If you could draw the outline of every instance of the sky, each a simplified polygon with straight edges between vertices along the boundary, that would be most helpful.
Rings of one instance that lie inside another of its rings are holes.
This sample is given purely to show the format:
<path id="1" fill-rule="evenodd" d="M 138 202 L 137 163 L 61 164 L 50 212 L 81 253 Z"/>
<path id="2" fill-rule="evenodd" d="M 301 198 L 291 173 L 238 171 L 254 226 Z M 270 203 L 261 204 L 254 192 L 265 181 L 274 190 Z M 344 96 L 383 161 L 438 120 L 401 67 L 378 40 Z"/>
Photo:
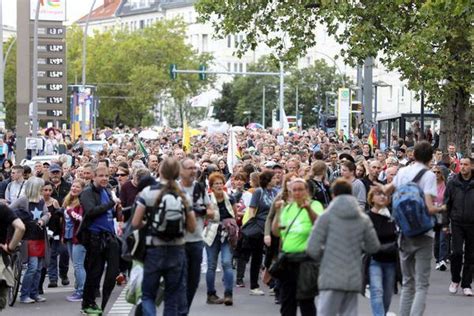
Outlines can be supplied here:
<path id="1" fill-rule="evenodd" d="M 69 24 L 83 16 L 88 13 L 93 2 L 93 0 L 66 0 L 66 4 L 67 24 Z M 4 25 L 13 26 L 16 28 L 16 13 L 17 1 L 21 0 L 2 0 L 2 11 L 3 23 Z M 96 0 L 95 8 L 103 4 L 103 0 Z"/>

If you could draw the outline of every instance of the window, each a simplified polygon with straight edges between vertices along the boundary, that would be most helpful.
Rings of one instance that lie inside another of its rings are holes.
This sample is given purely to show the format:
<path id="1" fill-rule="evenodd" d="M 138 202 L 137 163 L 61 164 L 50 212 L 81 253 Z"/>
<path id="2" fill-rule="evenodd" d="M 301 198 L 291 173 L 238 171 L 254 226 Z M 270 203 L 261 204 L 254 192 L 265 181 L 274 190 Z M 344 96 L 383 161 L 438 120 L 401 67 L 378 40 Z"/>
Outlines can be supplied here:
<path id="1" fill-rule="evenodd" d="M 202 52 L 207 52 L 208 50 L 208 34 L 202 34 Z"/>
<path id="2" fill-rule="evenodd" d="M 243 72 L 243 63 L 239 63 L 239 72 Z"/>
<path id="3" fill-rule="evenodd" d="M 229 35 L 227 37 L 227 46 L 228 48 L 232 48 L 232 37 L 233 36 Z"/>
<path id="4" fill-rule="evenodd" d="M 234 47 L 238 48 L 237 47 L 239 46 L 239 42 L 238 37 L 236 34 L 234 37 Z"/>
<path id="5" fill-rule="evenodd" d="M 238 63 L 234 63 L 234 72 L 238 72 Z"/>
<path id="6" fill-rule="evenodd" d="M 139 28 L 142 29 L 145 27 L 145 21 L 144 20 L 140 20 L 139 23 Z"/>
<path id="7" fill-rule="evenodd" d="M 189 23 L 193 23 L 193 15 L 192 11 L 189 11 L 188 14 L 188 21 Z"/>

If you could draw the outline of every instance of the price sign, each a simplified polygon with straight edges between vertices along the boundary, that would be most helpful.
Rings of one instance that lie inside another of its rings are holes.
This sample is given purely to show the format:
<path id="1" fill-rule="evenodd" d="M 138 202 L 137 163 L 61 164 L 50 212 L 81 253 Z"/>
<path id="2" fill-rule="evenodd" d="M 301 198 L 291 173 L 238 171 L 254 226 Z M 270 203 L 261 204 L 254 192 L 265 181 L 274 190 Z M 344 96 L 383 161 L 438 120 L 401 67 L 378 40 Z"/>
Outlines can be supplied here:
<path id="1" fill-rule="evenodd" d="M 47 28 L 47 34 L 50 35 L 63 35 L 64 33 L 64 29 L 61 27 L 51 27 Z"/>
<path id="2" fill-rule="evenodd" d="M 51 44 L 47 45 L 47 51 L 52 52 L 62 52 L 64 49 L 64 45 L 60 44 Z"/>
<path id="3" fill-rule="evenodd" d="M 50 65 L 62 65 L 64 64 L 64 60 L 65 59 L 57 57 L 59 58 L 49 58 L 47 59 L 47 63 Z"/>
<path id="4" fill-rule="evenodd" d="M 58 104 L 63 103 L 63 98 L 61 97 L 47 97 L 46 100 L 48 104 Z"/>
<path id="5" fill-rule="evenodd" d="M 61 71 L 48 71 L 48 77 L 53 78 L 62 78 L 63 76 L 63 72 Z"/>
<path id="6" fill-rule="evenodd" d="M 48 90 L 53 91 L 62 91 L 63 89 L 63 84 L 48 84 L 47 87 Z"/>
<path id="7" fill-rule="evenodd" d="M 46 113 L 48 116 L 52 116 L 56 117 L 63 116 L 63 111 L 61 110 L 47 110 Z"/>

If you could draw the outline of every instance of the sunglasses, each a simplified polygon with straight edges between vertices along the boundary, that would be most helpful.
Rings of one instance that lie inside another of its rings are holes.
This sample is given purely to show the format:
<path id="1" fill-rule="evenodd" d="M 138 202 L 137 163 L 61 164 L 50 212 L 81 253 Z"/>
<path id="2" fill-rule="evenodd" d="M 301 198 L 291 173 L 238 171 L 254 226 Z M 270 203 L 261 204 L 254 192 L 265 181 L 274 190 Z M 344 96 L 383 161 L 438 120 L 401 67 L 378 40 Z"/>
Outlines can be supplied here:
<path id="1" fill-rule="evenodd" d="M 128 176 L 128 174 L 122 173 L 117 173 L 117 176 L 120 177 Z"/>

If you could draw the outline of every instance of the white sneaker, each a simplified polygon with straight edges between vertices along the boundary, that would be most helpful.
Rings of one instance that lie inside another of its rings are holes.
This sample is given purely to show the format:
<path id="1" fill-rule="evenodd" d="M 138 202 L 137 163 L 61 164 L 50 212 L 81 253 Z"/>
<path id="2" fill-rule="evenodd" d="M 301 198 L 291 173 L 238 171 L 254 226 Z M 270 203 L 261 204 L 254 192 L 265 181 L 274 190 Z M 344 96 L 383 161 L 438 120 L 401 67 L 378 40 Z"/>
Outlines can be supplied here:
<path id="1" fill-rule="evenodd" d="M 22 299 L 21 298 L 20 303 L 27 304 L 31 304 L 36 302 L 35 300 L 30 298 L 31 297 L 26 297 L 28 298 Z"/>
<path id="2" fill-rule="evenodd" d="M 395 313 L 391 312 L 387 312 L 386 315 L 387 316 L 397 316 Z"/>
<path id="3" fill-rule="evenodd" d="M 445 261 L 443 259 L 439 264 L 439 268 L 437 268 L 441 271 L 446 271 L 447 269 L 447 265 Z"/>
<path id="4" fill-rule="evenodd" d="M 45 302 L 46 300 L 46 298 L 41 296 L 37 296 L 34 300 L 36 301 L 34 302 Z"/>
<path id="5" fill-rule="evenodd" d="M 456 294 L 458 290 L 459 286 L 459 283 L 451 282 L 449 286 L 449 292 L 452 294 Z"/>
<path id="6" fill-rule="evenodd" d="M 437 263 L 435 269 L 435 270 L 439 270 L 440 268 L 441 263 Z"/>
<path id="7" fill-rule="evenodd" d="M 266 294 L 259 288 L 254 288 L 256 289 L 251 289 L 250 291 L 250 295 L 257 296 L 262 296 Z"/>
<path id="8" fill-rule="evenodd" d="M 473 296 L 473 292 L 472 292 L 471 288 L 463 288 L 463 294 L 466 296 Z"/>

